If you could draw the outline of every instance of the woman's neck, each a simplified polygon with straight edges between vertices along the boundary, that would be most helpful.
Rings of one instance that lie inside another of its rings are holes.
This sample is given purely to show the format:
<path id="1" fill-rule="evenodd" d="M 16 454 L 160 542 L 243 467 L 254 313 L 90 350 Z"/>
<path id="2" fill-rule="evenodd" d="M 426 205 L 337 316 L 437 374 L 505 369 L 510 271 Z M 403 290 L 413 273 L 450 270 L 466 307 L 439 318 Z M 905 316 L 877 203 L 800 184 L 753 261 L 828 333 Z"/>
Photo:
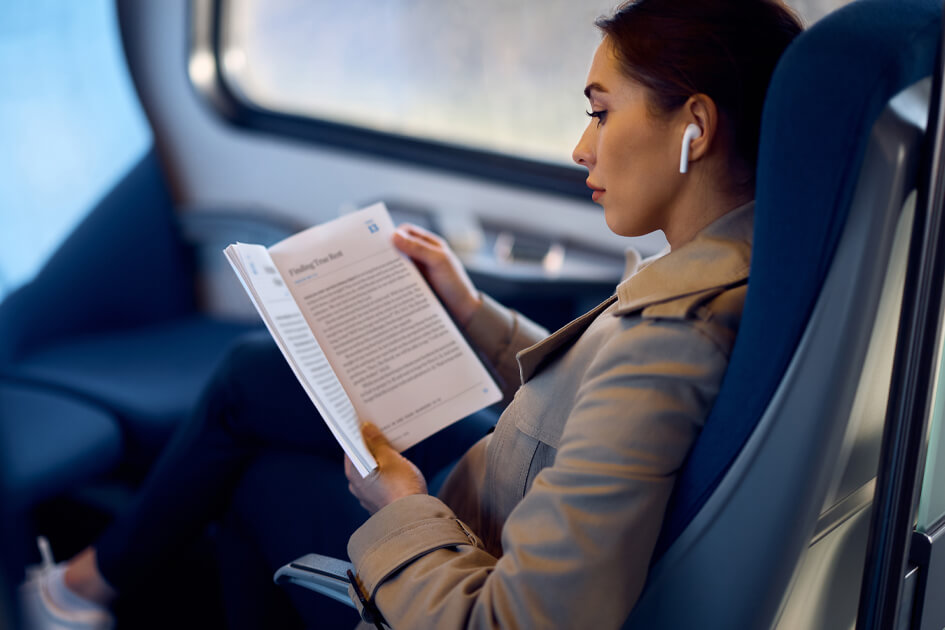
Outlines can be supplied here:
<path id="1" fill-rule="evenodd" d="M 663 229 L 665 237 L 673 250 L 692 240 L 701 230 L 729 212 L 751 201 L 754 197 L 753 189 L 734 192 L 724 192 L 716 190 L 709 190 L 704 186 L 689 186 L 681 191 L 667 222 Z"/>

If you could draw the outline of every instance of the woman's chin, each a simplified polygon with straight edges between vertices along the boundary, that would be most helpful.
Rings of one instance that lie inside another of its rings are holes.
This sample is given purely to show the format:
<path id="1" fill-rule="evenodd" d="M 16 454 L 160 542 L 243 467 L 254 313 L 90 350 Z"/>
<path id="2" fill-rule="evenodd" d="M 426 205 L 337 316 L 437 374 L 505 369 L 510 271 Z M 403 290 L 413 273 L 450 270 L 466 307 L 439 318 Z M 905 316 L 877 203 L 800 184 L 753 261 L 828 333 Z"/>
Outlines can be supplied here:
<path id="1" fill-rule="evenodd" d="M 626 221 L 626 219 L 622 217 L 613 217 L 610 213 L 606 213 L 606 207 L 605 209 L 605 215 L 606 223 L 611 232 L 620 236 L 629 237 L 642 235 L 641 233 L 633 223 Z"/>
<path id="2" fill-rule="evenodd" d="M 657 217 L 646 217 L 646 212 L 641 212 L 639 205 L 632 208 L 623 207 L 621 208 L 615 207 L 612 203 L 604 205 L 605 221 L 609 229 L 617 235 L 627 237 L 640 237 L 662 228 Z"/>

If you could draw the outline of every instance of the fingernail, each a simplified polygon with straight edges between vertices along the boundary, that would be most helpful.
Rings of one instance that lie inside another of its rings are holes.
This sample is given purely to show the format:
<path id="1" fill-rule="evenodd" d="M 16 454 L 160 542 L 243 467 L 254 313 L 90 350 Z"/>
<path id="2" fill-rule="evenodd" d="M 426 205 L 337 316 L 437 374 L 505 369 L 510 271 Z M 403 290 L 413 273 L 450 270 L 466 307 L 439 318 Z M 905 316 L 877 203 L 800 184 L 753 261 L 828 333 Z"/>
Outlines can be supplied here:
<path id="1" fill-rule="evenodd" d="M 377 426 L 370 422 L 365 422 L 362 426 L 362 432 L 365 438 L 372 439 L 383 435 Z"/>

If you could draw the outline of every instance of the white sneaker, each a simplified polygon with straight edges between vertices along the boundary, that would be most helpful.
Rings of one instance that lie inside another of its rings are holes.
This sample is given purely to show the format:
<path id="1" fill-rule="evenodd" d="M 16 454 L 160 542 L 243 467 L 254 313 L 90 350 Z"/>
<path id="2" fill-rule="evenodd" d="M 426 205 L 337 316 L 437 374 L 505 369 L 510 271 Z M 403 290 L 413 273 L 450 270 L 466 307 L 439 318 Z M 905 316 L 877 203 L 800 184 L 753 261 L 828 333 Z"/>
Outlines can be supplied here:
<path id="1" fill-rule="evenodd" d="M 70 609 L 56 603 L 50 588 L 50 579 L 55 572 L 63 570 L 66 563 L 54 564 L 48 542 L 43 536 L 37 540 L 43 560 L 41 564 L 26 568 L 26 581 L 19 587 L 19 600 L 24 630 L 108 630 L 114 627 L 114 619 L 110 612 L 103 607 L 97 607 L 91 602 L 82 610 Z"/>

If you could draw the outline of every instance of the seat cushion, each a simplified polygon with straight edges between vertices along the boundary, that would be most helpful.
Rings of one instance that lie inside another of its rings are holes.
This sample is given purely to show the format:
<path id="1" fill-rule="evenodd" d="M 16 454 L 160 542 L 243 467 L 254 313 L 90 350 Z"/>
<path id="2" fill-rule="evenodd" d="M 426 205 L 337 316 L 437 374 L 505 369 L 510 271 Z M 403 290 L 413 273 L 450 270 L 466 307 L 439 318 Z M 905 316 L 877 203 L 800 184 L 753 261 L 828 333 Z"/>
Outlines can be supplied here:
<path id="1" fill-rule="evenodd" d="M 218 321 L 202 316 L 194 316 L 158 325 L 70 339 L 34 352 L 18 362 L 13 368 L 20 377 L 55 386 L 97 402 L 116 415 L 124 431 L 130 455 L 151 457 L 157 453 L 179 423 L 191 413 L 215 370 L 233 341 L 244 333 L 259 326 Z"/>
<path id="2" fill-rule="evenodd" d="M 121 431 L 116 418 L 106 410 L 55 390 L 25 384 L 0 382 L 0 480 L 4 485 L 3 499 L 13 511 L 18 511 L 108 471 L 119 461 L 122 449 Z"/>

